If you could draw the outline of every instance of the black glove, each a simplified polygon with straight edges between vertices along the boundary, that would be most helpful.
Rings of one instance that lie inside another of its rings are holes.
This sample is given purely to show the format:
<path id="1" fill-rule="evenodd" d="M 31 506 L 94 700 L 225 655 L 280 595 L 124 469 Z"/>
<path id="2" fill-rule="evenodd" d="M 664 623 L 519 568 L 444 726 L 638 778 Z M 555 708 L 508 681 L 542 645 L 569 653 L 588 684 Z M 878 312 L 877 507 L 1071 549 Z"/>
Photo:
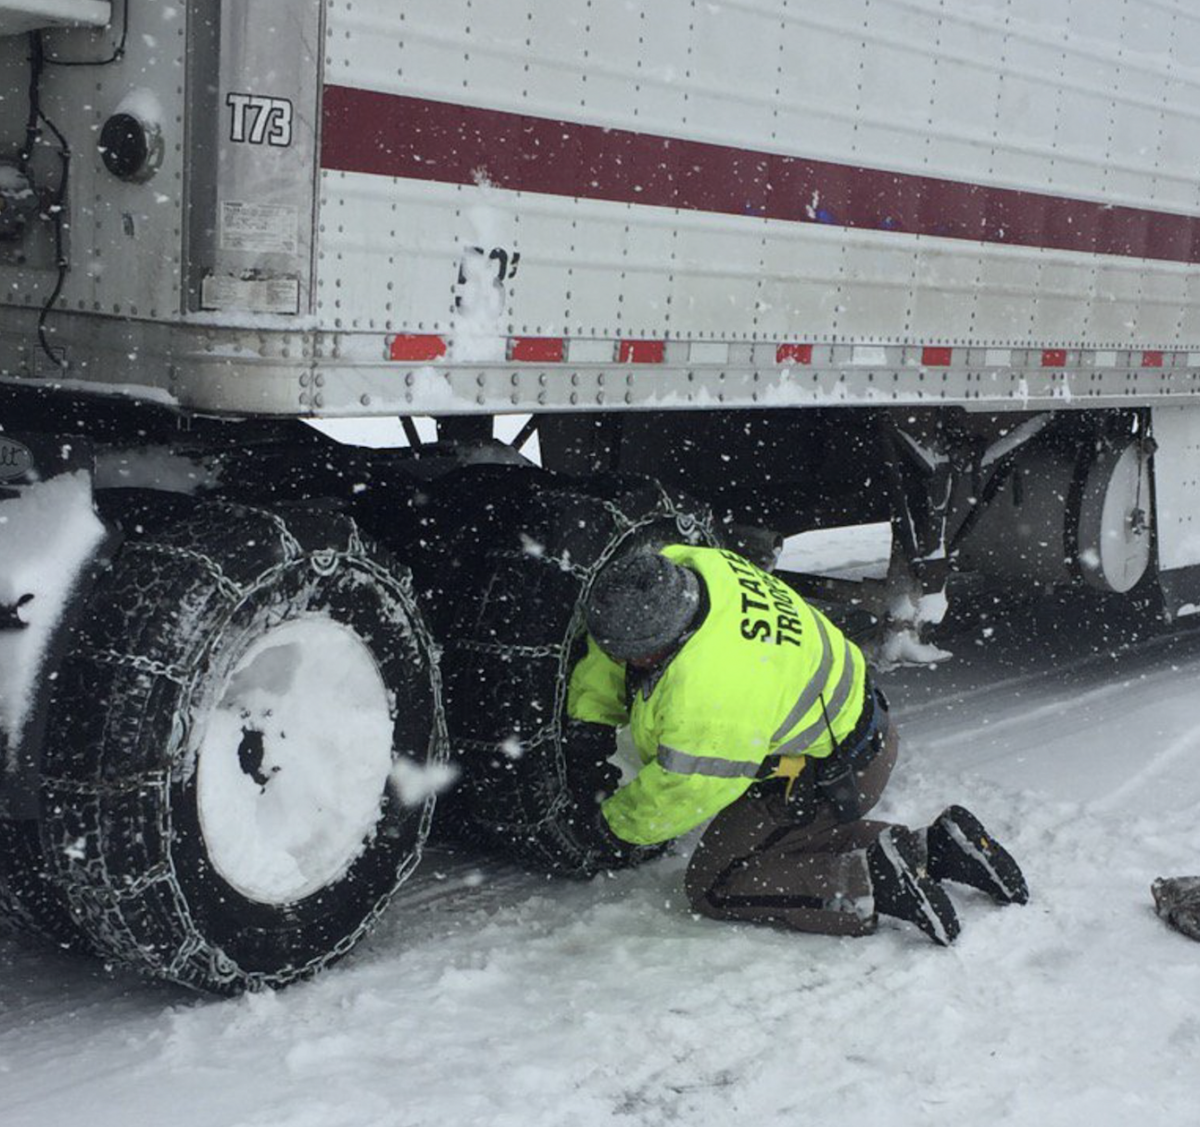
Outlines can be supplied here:
<path id="1" fill-rule="evenodd" d="M 567 816 L 567 822 L 576 824 L 575 839 L 588 850 L 593 862 L 590 872 L 623 867 L 631 863 L 636 847 L 613 834 L 600 810 L 601 803 L 619 788 L 620 769 L 608 761 L 616 747 L 616 729 L 598 723 L 570 720 L 564 727 L 562 736 L 566 767 L 567 782 L 573 808 Z"/>
<path id="2" fill-rule="evenodd" d="M 596 842 L 595 855 L 598 868 L 621 868 L 630 864 L 638 847 L 632 843 L 626 842 L 613 833 L 601 811 L 597 809 L 593 825 L 594 837 Z"/>
<path id="3" fill-rule="evenodd" d="M 583 721 L 569 720 L 562 732 L 568 789 L 578 805 L 585 811 L 590 811 L 617 789 L 620 781 L 620 769 L 608 761 L 616 746 L 616 730 L 605 725 Z"/>

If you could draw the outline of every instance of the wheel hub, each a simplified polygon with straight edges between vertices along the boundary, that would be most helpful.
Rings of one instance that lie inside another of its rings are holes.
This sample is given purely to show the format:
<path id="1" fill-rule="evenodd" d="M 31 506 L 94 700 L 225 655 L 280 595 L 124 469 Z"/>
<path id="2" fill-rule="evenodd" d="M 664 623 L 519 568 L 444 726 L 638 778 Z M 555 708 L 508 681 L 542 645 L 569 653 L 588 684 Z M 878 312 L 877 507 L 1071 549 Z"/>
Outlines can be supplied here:
<path id="1" fill-rule="evenodd" d="M 200 724 L 196 785 L 200 823 L 210 861 L 222 878 L 248 899 L 273 904 L 295 902 L 338 880 L 360 855 L 378 823 L 392 765 L 392 718 L 388 692 L 371 651 L 352 631 L 323 616 L 308 616 L 276 626 L 254 641 L 235 661 Z"/>

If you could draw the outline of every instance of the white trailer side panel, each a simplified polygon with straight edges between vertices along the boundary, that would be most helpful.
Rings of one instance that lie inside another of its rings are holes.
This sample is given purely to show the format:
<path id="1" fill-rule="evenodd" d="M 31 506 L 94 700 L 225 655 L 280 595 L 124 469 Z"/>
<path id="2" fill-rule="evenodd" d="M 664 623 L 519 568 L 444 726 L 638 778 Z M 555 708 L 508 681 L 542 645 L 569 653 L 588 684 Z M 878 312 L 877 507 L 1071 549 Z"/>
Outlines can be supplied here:
<path id="1" fill-rule="evenodd" d="M 56 378 L 126 394 L 136 387 L 194 409 L 243 413 L 328 414 L 939 402 L 986 409 L 1137 405 L 1195 397 L 1200 385 L 1200 180 L 1193 174 L 1200 124 L 1200 13 L 1170 0 L 853 0 L 821 5 L 790 0 L 524 0 L 506 5 L 450 0 L 224 0 L 215 5 L 129 0 L 130 28 L 46 33 L 46 57 L 95 65 L 44 68 L 41 108 L 62 127 L 72 148 L 66 269 L 57 301 L 53 230 L 44 220 L 0 246 L 0 379 Z M 93 143 L 99 128 L 121 105 L 151 111 L 164 123 L 162 164 L 152 177 L 128 183 L 107 172 Z M 19 154 L 27 123 L 28 44 L 0 39 L 0 142 Z M 0 153 L 6 180 L 49 194 L 57 181 L 54 138 L 45 130 L 28 171 Z M 61 371 L 36 330 L 40 321 L 66 363 Z"/>
<path id="2" fill-rule="evenodd" d="M 1200 197 L 1189 154 L 1200 140 L 1200 78 L 1189 61 L 1200 38 L 1200 15 L 1147 0 L 997 0 L 952 10 L 930 0 L 858 0 L 800 10 L 779 0 L 694 6 L 681 0 L 638 0 L 599 9 L 585 3 L 482 6 L 414 0 L 399 23 L 383 6 L 329 4 L 327 84 L 527 118 L 705 143 L 742 153 L 828 162 L 827 180 L 853 180 L 863 168 L 935 180 L 915 188 L 932 210 L 965 206 L 975 188 L 1006 188 L 1050 199 L 1046 225 L 1095 220 L 1079 203 L 1195 214 Z M 890 230 L 883 199 L 877 229 L 849 228 L 816 197 L 801 222 L 708 210 L 695 192 L 687 210 L 609 199 L 338 172 L 324 175 L 325 207 L 353 198 L 348 220 L 325 228 L 336 280 L 380 278 L 397 257 L 410 262 L 389 293 L 363 282 L 355 295 L 360 319 L 453 333 L 451 290 L 461 249 L 489 236 L 521 258 L 497 332 L 577 335 L 925 342 L 1088 347 L 1187 347 L 1198 316 L 1188 263 L 1133 256 L 1139 231 L 1105 237 L 1103 255 L 1055 247 L 1061 231 L 1007 246 L 1002 228 L 983 241 L 938 236 L 936 216 L 899 216 Z M 415 197 L 429 205 L 391 241 L 376 237 L 393 203 L 409 210 Z M 433 264 L 441 276 L 413 278 Z"/>

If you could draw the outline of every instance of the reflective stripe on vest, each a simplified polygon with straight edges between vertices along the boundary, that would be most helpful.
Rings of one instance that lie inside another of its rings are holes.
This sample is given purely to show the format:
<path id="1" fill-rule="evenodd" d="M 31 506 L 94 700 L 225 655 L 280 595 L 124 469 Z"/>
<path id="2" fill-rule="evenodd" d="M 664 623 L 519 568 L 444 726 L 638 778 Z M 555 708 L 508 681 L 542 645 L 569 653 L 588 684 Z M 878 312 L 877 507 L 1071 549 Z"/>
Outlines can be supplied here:
<path id="1" fill-rule="evenodd" d="M 838 716 L 850 697 L 853 688 L 854 670 L 851 648 L 848 641 L 844 641 L 844 653 L 843 669 L 833 693 L 823 709 L 823 714 L 806 727 L 775 749 L 775 753 L 781 755 L 797 755 L 804 754 L 806 750 L 822 736 L 827 729 L 827 716 L 834 717 Z"/>
<path id="2" fill-rule="evenodd" d="M 677 774 L 726 778 L 757 777 L 761 767 L 761 762 L 736 761 L 712 756 L 695 755 L 665 746 L 660 744 L 657 753 L 657 763 L 666 771 Z"/>
<path id="3" fill-rule="evenodd" d="M 696 755 L 660 744 L 657 753 L 657 761 L 663 770 L 676 774 L 724 778 L 757 777 L 761 764 L 712 756 Z M 774 755 L 787 756 L 802 756 L 827 730 L 826 715 L 836 717 L 845 706 L 853 690 L 854 666 L 850 644 L 843 638 L 843 669 L 832 694 L 822 710 L 822 715 L 775 749 Z M 823 697 L 835 655 L 827 631 L 820 617 L 814 616 L 822 646 L 822 652 L 818 669 L 799 696 L 788 717 L 772 738 L 772 742 L 778 739 L 815 706 Z"/>
<path id="4" fill-rule="evenodd" d="M 787 717 L 771 738 L 773 743 L 782 739 L 818 702 L 825 690 L 832 667 L 834 656 L 827 629 L 819 616 L 813 615 L 821 645 L 821 655 L 818 668 L 801 693 Z"/>

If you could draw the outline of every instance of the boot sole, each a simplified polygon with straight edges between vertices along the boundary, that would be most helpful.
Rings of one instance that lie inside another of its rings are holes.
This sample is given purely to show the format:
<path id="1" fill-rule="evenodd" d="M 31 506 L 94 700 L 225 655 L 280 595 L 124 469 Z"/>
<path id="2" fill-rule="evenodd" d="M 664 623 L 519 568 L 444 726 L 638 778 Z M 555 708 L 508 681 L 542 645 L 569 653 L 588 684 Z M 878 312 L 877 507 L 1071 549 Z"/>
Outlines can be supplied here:
<path id="1" fill-rule="evenodd" d="M 890 832 L 880 836 L 879 846 L 884 857 L 903 886 L 915 909 L 911 916 L 899 917 L 914 923 L 934 942 L 942 946 L 950 946 L 960 931 L 956 915 L 948 896 L 930 879 L 928 891 L 915 877 L 913 859 L 906 856 Z M 939 897 L 942 907 L 940 912 L 931 899 L 931 892 Z"/>
<path id="2" fill-rule="evenodd" d="M 992 887 L 983 889 L 999 903 L 1025 904 L 1028 900 L 1028 890 L 1020 870 L 1016 863 L 999 844 L 993 842 L 991 836 L 974 816 L 961 808 L 953 808 L 938 821 L 948 835 L 963 854 L 983 869 Z M 980 838 L 990 845 L 979 846 Z"/>

